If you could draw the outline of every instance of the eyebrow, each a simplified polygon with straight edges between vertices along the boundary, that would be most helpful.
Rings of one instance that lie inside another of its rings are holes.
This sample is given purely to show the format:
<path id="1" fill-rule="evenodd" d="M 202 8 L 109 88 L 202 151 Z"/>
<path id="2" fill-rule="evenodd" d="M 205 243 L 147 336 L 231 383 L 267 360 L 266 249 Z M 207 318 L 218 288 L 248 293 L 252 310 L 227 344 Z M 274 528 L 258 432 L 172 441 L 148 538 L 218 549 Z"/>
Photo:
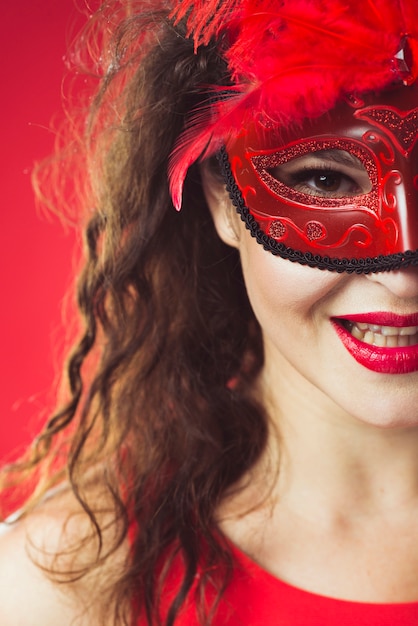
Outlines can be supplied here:
<path id="1" fill-rule="evenodd" d="M 344 150 L 331 148 L 331 149 L 320 150 L 309 154 L 313 156 L 320 156 L 340 164 L 345 165 L 352 167 L 361 171 L 365 171 L 365 168 L 361 161 L 354 155 Z"/>

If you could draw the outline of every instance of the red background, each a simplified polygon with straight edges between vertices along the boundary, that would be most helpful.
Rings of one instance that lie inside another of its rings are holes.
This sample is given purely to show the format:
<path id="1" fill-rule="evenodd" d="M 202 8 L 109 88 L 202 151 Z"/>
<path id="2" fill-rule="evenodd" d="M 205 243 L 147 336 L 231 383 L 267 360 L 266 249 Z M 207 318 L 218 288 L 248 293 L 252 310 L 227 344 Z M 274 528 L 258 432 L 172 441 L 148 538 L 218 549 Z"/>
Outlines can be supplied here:
<path id="1" fill-rule="evenodd" d="M 15 454 L 30 440 L 52 405 L 54 395 L 51 388 L 58 366 L 56 356 L 62 343 L 61 307 L 63 296 L 70 283 L 74 232 L 65 232 L 57 218 L 48 218 L 36 209 L 30 181 L 30 171 L 34 163 L 51 153 L 55 136 L 50 127 L 51 118 L 61 116 L 61 83 L 65 68 L 63 59 L 69 40 L 84 19 L 72 0 L 19 0 L 19 2 L 7 1 L 3 3 L 0 25 L 1 91 L 0 117 L 1 131 L 0 168 L 1 192 L 0 229 L 0 283 L 1 287 L 0 350 L 0 460 Z"/>

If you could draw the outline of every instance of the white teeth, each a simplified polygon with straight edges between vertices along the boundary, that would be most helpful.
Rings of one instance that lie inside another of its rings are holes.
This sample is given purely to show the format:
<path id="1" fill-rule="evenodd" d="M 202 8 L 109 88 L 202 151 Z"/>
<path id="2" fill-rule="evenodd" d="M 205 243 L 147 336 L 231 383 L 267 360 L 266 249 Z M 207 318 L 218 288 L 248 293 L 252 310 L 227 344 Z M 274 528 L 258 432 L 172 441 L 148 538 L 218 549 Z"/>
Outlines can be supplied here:
<path id="1" fill-rule="evenodd" d="M 374 336 L 374 344 L 381 347 L 387 347 L 387 341 L 385 336 L 381 334 L 375 333 Z"/>
<path id="2" fill-rule="evenodd" d="M 373 332 L 369 330 L 364 335 L 363 341 L 368 344 L 373 345 L 375 336 Z"/>
<path id="3" fill-rule="evenodd" d="M 399 328 L 387 326 L 383 326 L 380 331 L 382 335 L 389 336 L 396 336 L 404 333 L 400 332 L 400 331 L 405 330 Z M 415 327 L 412 327 L 414 330 L 415 331 Z M 412 333 L 409 334 L 415 334 L 415 332 Z M 377 332 L 379 332 L 378 329 Z"/>
<path id="4" fill-rule="evenodd" d="M 402 336 L 403 335 L 413 335 L 417 333 L 417 327 L 415 326 L 411 326 L 413 327 L 404 327 L 397 330 L 401 331 L 398 333 Z"/>
<path id="5" fill-rule="evenodd" d="M 380 347 L 389 347 L 391 348 L 404 347 L 418 344 L 418 326 L 402 327 L 385 326 L 373 324 L 361 323 L 356 323 L 350 322 L 348 328 L 352 335 L 359 340 L 370 345 L 374 345 Z"/>
<path id="6" fill-rule="evenodd" d="M 400 339 L 396 336 L 387 336 L 386 339 L 386 346 L 389 347 L 397 347 L 400 345 L 399 340 Z"/>
<path id="7" fill-rule="evenodd" d="M 354 326 L 350 329 L 351 334 L 356 338 L 360 340 L 363 340 L 364 336 L 364 332 L 356 325 L 352 325 Z"/>

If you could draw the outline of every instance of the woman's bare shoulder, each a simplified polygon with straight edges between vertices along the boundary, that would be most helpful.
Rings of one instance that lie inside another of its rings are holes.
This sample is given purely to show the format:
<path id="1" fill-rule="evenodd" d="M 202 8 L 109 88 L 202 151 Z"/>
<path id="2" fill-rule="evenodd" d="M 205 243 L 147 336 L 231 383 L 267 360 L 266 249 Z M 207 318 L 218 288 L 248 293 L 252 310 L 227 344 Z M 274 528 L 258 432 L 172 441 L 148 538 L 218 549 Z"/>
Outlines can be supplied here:
<path id="1" fill-rule="evenodd" d="M 75 612 L 68 597 L 37 567 L 30 557 L 28 547 L 27 523 L 18 522 L 11 526 L 2 525 L 0 536 L 0 623 L 6 626 L 55 626 L 59 624 L 66 626 L 72 624 L 76 617 Z"/>
<path id="2" fill-rule="evenodd" d="M 90 562 L 95 548 L 86 541 L 80 550 L 80 542 L 87 536 L 88 520 L 77 505 L 73 496 L 67 490 L 48 498 L 42 505 L 25 517 L 13 523 L 0 525 L 0 626 L 75 626 L 95 626 L 94 598 L 95 592 L 99 587 L 99 578 L 107 575 L 98 570 L 78 580 L 71 580 L 71 572 L 79 571 Z M 109 570 L 110 563 L 104 569 Z"/>

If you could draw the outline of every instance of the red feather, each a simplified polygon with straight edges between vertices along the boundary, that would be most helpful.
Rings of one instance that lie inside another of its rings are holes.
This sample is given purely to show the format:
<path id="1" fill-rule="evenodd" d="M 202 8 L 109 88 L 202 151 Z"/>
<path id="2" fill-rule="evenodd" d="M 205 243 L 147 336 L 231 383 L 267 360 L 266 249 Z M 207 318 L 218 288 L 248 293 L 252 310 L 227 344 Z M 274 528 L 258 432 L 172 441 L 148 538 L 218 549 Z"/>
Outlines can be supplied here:
<path id="1" fill-rule="evenodd" d="M 187 16 L 186 24 L 188 36 L 193 38 L 195 45 L 195 49 L 201 45 L 205 45 L 222 30 L 226 22 L 231 22 L 242 4 L 241 0 L 181 0 L 174 8 L 171 14 L 175 24 Z"/>
<path id="2" fill-rule="evenodd" d="M 418 40 L 418 0 L 281 0 L 182 0 L 171 14 L 175 21 L 185 18 L 189 36 L 194 39 L 195 49 L 226 32 L 231 45 L 224 55 L 235 86 L 231 89 L 231 99 L 218 101 L 212 96 L 208 105 L 193 113 L 172 154 L 169 174 L 173 203 L 180 209 L 183 181 L 192 162 L 213 154 L 228 137 L 236 135 L 249 120 L 268 120 L 277 126 L 300 123 L 304 118 L 318 116 L 331 109 L 343 95 L 384 88 L 396 78 L 393 59 L 404 35 Z M 216 95 L 220 87 L 213 87 L 212 94 Z"/>

